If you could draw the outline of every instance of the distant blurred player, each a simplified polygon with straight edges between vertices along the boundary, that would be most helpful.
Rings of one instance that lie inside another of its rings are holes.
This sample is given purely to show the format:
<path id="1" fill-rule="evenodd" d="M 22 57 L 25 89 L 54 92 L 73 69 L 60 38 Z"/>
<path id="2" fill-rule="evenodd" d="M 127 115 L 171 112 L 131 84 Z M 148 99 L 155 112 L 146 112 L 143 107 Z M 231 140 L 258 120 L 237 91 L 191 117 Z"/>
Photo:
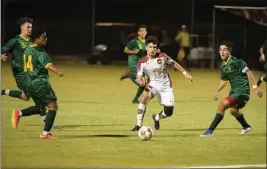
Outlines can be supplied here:
<path id="1" fill-rule="evenodd" d="M 156 57 L 158 41 L 155 37 L 151 37 L 146 40 L 146 44 L 147 56 L 146 56 L 139 60 L 138 64 L 137 83 L 141 86 L 147 86 L 146 92 L 143 93 L 141 100 L 138 106 L 137 113 L 137 122 L 136 126 L 131 131 L 138 131 L 142 125 L 143 118 L 146 111 L 146 106 L 149 100 L 157 96 L 160 104 L 164 107 L 162 111 L 158 114 L 154 114 L 152 117 L 154 121 L 154 126 L 156 130 L 160 130 L 160 125 L 159 120 L 172 116 L 174 107 L 174 97 L 171 79 L 167 70 L 168 64 L 173 66 L 183 73 L 186 78 L 192 81 L 193 80 L 192 76 L 187 73 L 181 66 L 164 53 L 161 53 Z M 148 78 L 150 80 L 146 83 L 143 76 L 143 72 Z"/>
<path id="2" fill-rule="evenodd" d="M 260 86 L 263 80 L 265 83 L 267 80 L 266 73 L 267 75 L 267 59 L 264 57 L 267 56 L 267 40 L 265 40 L 265 41 L 260 49 L 260 59 L 258 59 L 262 62 L 265 62 L 264 69 L 265 67 L 265 74 L 266 72 L 265 76 L 261 75 L 263 76 L 260 76 L 257 82 L 257 86 Z"/>
<path id="3" fill-rule="evenodd" d="M 57 104 L 57 98 L 49 82 L 49 77 L 48 70 L 49 70 L 55 73 L 59 76 L 63 76 L 63 73 L 56 68 L 52 63 L 50 58 L 43 47 L 46 45 L 47 41 L 46 33 L 43 30 L 37 29 L 33 31 L 32 37 L 34 41 L 29 47 L 25 50 L 23 58 L 24 62 L 24 73 L 23 77 L 25 82 L 25 88 L 27 92 L 31 97 L 35 103 L 35 105 L 22 110 L 15 109 L 13 112 L 13 118 L 12 123 L 14 128 L 17 128 L 20 117 L 33 115 L 34 114 L 40 114 L 46 112 L 46 106 L 48 107 L 48 111 L 46 116 L 45 125 L 43 132 L 40 136 L 41 139 L 55 139 L 50 133 L 51 128 L 52 128 L 58 107 Z"/>
<path id="4" fill-rule="evenodd" d="M 7 57 L 6 53 L 11 52 L 12 52 L 12 68 L 13 76 L 15 79 L 17 86 L 19 90 L 12 90 L 6 89 L 1 91 L 1 95 L 6 95 L 8 96 L 18 98 L 27 101 L 30 99 L 24 91 L 24 84 L 22 79 L 23 73 L 23 53 L 26 48 L 32 43 L 30 37 L 32 30 L 33 19 L 32 19 L 28 17 L 24 17 L 19 19 L 18 24 L 20 25 L 21 33 L 15 37 L 11 39 L 1 47 L 1 59 L 6 61 Z"/>
<path id="5" fill-rule="evenodd" d="M 221 81 L 219 85 L 217 90 L 214 95 L 214 99 L 217 100 L 219 92 L 225 87 L 228 81 L 230 82 L 231 88 L 229 96 L 219 102 L 217 113 L 215 117 L 207 131 L 200 136 L 202 137 L 213 136 L 213 133 L 219 123 L 220 123 L 224 116 L 225 110 L 230 108 L 230 112 L 242 126 L 242 130 L 238 134 L 242 135 L 252 130 L 252 126 L 247 123 L 243 114 L 240 110 L 246 105 L 250 98 L 250 92 L 249 79 L 251 80 L 252 84 L 253 91 L 257 94 L 258 97 L 262 97 L 262 92 L 257 86 L 254 78 L 252 73 L 249 69 L 244 61 L 238 59 L 231 55 L 232 47 L 232 43 L 228 41 L 225 41 L 220 44 L 220 48 L 219 50 L 222 61 L 221 68 L 220 67 L 221 75 Z"/>
<path id="6" fill-rule="evenodd" d="M 140 97 L 144 90 L 144 87 L 142 87 L 137 84 L 139 83 L 136 83 L 137 67 L 138 60 L 146 55 L 145 42 L 145 38 L 147 34 L 147 26 L 145 25 L 140 25 L 138 28 L 138 37 L 134 37 L 127 45 L 124 50 L 125 53 L 129 55 L 128 58 L 128 67 L 129 71 L 125 73 L 125 74 L 121 76 L 120 80 L 125 80 L 123 79 L 129 78 L 137 85 L 139 86 L 136 94 L 136 95 L 133 100 L 132 103 L 139 103 L 138 98 Z"/>

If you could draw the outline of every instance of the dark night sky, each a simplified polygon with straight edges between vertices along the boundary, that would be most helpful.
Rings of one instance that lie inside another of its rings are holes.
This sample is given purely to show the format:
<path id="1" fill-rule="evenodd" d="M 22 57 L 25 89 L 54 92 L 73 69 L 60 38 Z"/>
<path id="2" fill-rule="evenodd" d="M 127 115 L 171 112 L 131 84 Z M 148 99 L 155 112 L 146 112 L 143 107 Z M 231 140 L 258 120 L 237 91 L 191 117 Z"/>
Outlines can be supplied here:
<path id="1" fill-rule="evenodd" d="M 35 24 L 43 25 L 47 28 L 49 36 L 49 51 L 55 53 L 80 54 L 89 53 L 91 44 L 92 12 L 92 1 L 78 0 L 5 0 L 5 5 L 2 0 L 2 35 L 1 39 L 2 41 L 12 37 L 20 30 L 16 23 L 18 19 L 23 16 L 29 16 L 35 18 Z M 144 23 L 148 25 L 154 24 L 168 27 L 175 31 L 183 23 L 188 24 L 190 29 L 191 17 L 191 9 L 192 1 L 190 0 L 130 0 L 96 0 L 95 5 L 95 14 L 96 22 L 112 21 L 115 22 L 123 22 Z M 211 34 L 212 13 L 213 5 L 242 6 L 257 6 L 266 7 L 266 0 L 195 0 L 195 33 L 200 33 Z M 217 22 L 225 25 L 232 24 L 236 24 L 238 28 L 233 33 L 239 33 L 239 36 L 243 36 L 242 32 L 244 27 L 243 23 L 246 22 L 250 36 L 255 38 L 255 46 L 259 45 L 260 41 L 264 40 L 265 27 L 256 25 L 255 23 L 249 23 L 241 18 L 226 13 L 218 10 Z M 205 28 L 202 23 L 209 24 Z M 69 42 L 75 42 L 76 46 Z M 239 37 L 236 36 L 237 42 Z M 4 10 L 4 4 L 6 7 Z M 221 36 L 226 36 L 222 34 Z"/>

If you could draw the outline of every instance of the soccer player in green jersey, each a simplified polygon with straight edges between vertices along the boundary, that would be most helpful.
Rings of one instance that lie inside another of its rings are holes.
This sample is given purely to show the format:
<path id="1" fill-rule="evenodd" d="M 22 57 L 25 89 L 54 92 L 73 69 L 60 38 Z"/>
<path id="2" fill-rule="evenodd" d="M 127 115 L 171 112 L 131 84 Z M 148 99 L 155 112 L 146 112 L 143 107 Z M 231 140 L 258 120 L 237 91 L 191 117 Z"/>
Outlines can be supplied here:
<path id="1" fill-rule="evenodd" d="M 261 48 L 260 49 L 260 59 L 258 59 L 262 62 L 265 62 L 264 69 L 265 67 L 265 74 L 266 72 L 267 74 L 267 59 L 265 59 L 265 56 L 267 56 L 267 40 L 265 40 Z M 262 81 L 266 82 L 267 81 L 266 73 L 265 75 L 266 76 L 260 76 L 257 82 L 257 86 L 261 86 L 259 85 L 263 82 Z"/>
<path id="2" fill-rule="evenodd" d="M 213 136 L 213 133 L 218 124 L 220 123 L 224 116 L 225 110 L 230 109 L 230 112 L 242 126 L 242 130 L 238 133 L 242 135 L 252 130 L 251 126 L 247 123 L 243 114 L 240 110 L 246 105 L 250 98 L 250 93 L 249 78 L 250 80 L 254 91 L 258 97 L 262 97 L 262 92 L 257 86 L 254 78 L 252 73 L 247 66 L 245 62 L 232 56 L 231 55 L 232 47 L 232 43 L 228 41 L 225 41 L 220 44 L 219 52 L 222 60 L 223 60 L 220 68 L 221 74 L 221 81 L 214 95 L 214 99 L 217 100 L 219 92 L 225 87 L 228 81 L 231 85 L 231 89 L 228 97 L 219 102 L 217 113 L 209 128 L 205 133 L 200 136 L 202 137 Z"/>
<path id="3" fill-rule="evenodd" d="M 20 18 L 18 22 L 20 26 L 21 32 L 20 34 L 15 37 L 11 39 L 1 47 L 1 58 L 7 58 L 6 53 L 11 52 L 12 52 L 12 70 L 17 86 L 19 90 L 12 90 L 6 89 L 1 91 L 1 95 L 5 95 L 21 99 L 27 101 L 29 100 L 29 96 L 24 92 L 24 84 L 22 79 L 23 73 L 23 55 L 24 51 L 32 42 L 30 38 L 31 33 L 32 31 L 32 27 L 33 19 L 32 19 L 28 17 Z"/>
<path id="4" fill-rule="evenodd" d="M 34 41 L 24 52 L 23 58 L 24 62 L 23 71 L 24 71 L 23 78 L 25 82 L 25 88 L 27 92 L 31 97 L 35 103 L 35 105 L 22 110 L 15 109 L 13 112 L 13 118 L 12 123 L 14 128 L 17 128 L 18 123 L 20 119 L 20 117 L 33 115 L 34 114 L 40 114 L 46 111 L 45 108 L 47 105 L 48 111 L 46 117 L 44 130 L 40 136 L 41 139 L 56 139 L 50 133 L 51 128 L 52 128 L 58 107 L 57 102 L 57 98 L 49 82 L 49 77 L 48 70 L 54 72 L 59 76 L 63 76 L 63 73 L 60 71 L 53 65 L 49 56 L 46 52 L 44 48 L 47 42 L 46 34 L 43 30 L 37 29 L 32 32 L 32 38 Z"/>
<path id="5" fill-rule="evenodd" d="M 147 26 L 145 25 L 140 25 L 138 28 L 138 37 L 132 39 L 127 45 L 124 50 L 125 53 L 128 54 L 128 69 L 129 69 L 127 73 L 121 76 L 121 80 L 128 78 L 130 78 L 134 84 L 135 83 L 138 87 L 138 89 L 136 95 L 133 100 L 132 103 L 136 103 L 137 104 L 139 103 L 138 98 L 140 97 L 144 90 L 144 87 L 138 86 L 140 85 L 136 82 L 137 70 L 137 64 L 139 60 L 140 59 L 146 55 L 146 51 L 145 38 L 147 34 Z"/>

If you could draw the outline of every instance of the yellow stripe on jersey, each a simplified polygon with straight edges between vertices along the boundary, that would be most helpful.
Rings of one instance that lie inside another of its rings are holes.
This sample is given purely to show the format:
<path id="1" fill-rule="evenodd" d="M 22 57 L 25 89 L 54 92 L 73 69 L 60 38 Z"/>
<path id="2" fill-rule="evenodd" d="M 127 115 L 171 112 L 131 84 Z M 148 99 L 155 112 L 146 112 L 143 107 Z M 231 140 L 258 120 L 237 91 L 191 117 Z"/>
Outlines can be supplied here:
<path id="1" fill-rule="evenodd" d="M 39 46 L 37 44 L 31 44 L 30 47 L 32 47 Z"/>
<path id="2" fill-rule="evenodd" d="M 48 66 L 52 65 L 52 63 L 47 63 L 49 64 L 46 64 L 45 68 L 46 67 L 47 70 Z"/>

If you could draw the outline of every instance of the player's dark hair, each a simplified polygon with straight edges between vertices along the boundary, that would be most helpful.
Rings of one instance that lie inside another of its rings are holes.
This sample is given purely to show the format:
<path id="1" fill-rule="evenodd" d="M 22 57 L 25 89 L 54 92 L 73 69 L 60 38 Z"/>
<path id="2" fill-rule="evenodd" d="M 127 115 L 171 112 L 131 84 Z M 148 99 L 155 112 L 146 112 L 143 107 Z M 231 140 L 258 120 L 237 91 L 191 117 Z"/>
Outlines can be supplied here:
<path id="1" fill-rule="evenodd" d="M 231 52 L 233 47 L 233 43 L 230 41 L 223 41 L 219 44 L 221 45 L 225 45 L 227 47 L 230 52 Z"/>
<path id="2" fill-rule="evenodd" d="M 22 17 L 24 18 L 20 18 L 18 22 L 18 23 L 20 26 L 27 22 L 31 23 L 32 25 L 33 23 L 33 19 L 29 17 Z"/>
<path id="3" fill-rule="evenodd" d="M 147 26 L 143 24 L 138 26 L 138 30 L 136 31 L 138 31 L 142 28 L 146 29 L 147 31 Z"/>
<path id="4" fill-rule="evenodd" d="M 37 28 L 37 27 L 33 29 L 31 36 L 32 40 L 34 40 L 38 38 L 43 34 L 46 34 L 45 30 L 42 28 Z"/>
<path id="5" fill-rule="evenodd" d="M 154 44 L 158 44 L 158 39 L 155 37 L 153 36 L 151 36 L 147 38 L 146 41 L 146 45 L 150 44 L 150 43 Z"/>

